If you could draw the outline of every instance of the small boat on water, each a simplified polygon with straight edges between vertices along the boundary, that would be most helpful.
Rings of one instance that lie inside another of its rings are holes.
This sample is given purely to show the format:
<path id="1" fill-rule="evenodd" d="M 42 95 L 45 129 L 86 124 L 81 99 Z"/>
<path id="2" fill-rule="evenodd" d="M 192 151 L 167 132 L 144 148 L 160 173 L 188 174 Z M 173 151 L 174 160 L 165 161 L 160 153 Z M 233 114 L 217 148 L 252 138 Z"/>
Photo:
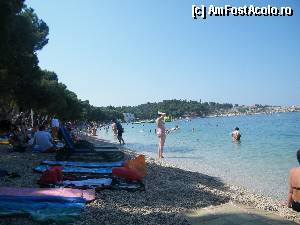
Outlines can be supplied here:
<path id="1" fill-rule="evenodd" d="M 132 124 L 141 124 L 143 122 L 137 121 L 136 122 L 132 122 Z"/>
<path id="2" fill-rule="evenodd" d="M 153 119 L 149 120 L 147 120 L 146 123 L 155 123 L 155 120 Z"/>
<path id="3" fill-rule="evenodd" d="M 132 122 L 132 124 L 137 124 L 150 123 L 155 123 L 155 120 L 153 119 L 149 120 L 144 120 Z"/>
<path id="4" fill-rule="evenodd" d="M 167 116 L 164 118 L 164 122 L 172 122 L 172 117 L 168 116 Z"/>

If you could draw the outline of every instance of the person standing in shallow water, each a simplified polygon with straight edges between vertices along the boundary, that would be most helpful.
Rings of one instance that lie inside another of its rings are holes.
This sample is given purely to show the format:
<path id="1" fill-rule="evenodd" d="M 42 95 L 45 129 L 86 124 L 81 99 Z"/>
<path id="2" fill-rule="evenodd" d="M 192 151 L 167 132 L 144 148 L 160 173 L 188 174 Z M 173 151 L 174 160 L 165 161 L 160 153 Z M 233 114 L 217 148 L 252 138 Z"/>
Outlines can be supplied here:
<path id="1" fill-rule="evenodd" d="M 116 132 L 117 134 L 117 138 L 121 146 L 122 143 L 124 145 L 125 143 L 123 138 L 122 135 L 124 132 L 124 130 L 120 122 L 116 119 L 114 119 L 113 122 L 115 125 Z"/>
<path id="2" fill-rule="evenodd" d="M 241 135 L 238 127 L 236 127 L 233 131 L 231 135 L 232 136 L 232 140 L 235 141 L 240 141 Z"/>
<path id="3" fill-rule="evenodd" d="M 112 127 L 112 131 L 115 137 L 116 136 L 117 136 L 118 131 L 117 128 L 116 123 L 114 118 L 113 121 L 111 122 L 113 122 L 111 126 Z"/>
<path id="4" fill-rule="evenodd" d="M 158 157 L 159 159 L 163 158 L 163 150 L 165 142 L 166 136 L 166 131 L 164 123 L 164 118 L 166 114 L 161 112 L 158 112 L 158 116 L 156 120 L 157 129 L 156 130 L 157 135 L 159 139 L 158 150 Z"/>

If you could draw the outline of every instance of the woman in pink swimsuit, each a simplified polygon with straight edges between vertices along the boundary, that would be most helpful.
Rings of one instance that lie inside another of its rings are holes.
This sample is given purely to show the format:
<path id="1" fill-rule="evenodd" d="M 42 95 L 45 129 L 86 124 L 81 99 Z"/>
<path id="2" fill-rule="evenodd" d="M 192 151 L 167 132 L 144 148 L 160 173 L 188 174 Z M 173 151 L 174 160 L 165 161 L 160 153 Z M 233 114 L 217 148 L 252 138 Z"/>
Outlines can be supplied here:
<path id="1" fill-rule="evenodd" d="M 166 131 L 164 123 L 164 118 L 166 114 L 164 113 L 158 112 L 158 118 L 156 119 L 157 129 L 157 135 L 159 139 L 158 153 L 158 157 L 159 159 L 163 158 L 163 149 L 166 137 Z"/>

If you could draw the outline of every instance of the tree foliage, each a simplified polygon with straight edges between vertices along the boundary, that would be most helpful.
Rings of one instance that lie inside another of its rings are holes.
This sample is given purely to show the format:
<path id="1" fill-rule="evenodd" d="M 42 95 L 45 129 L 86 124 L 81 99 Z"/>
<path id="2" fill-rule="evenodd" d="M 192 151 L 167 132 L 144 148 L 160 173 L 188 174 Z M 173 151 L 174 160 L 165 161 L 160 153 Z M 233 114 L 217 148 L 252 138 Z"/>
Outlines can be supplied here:
<path id="1" fill-rule="evenodd" d="M 128 106 L 118 107 L 109 106 L 107 107 L 95 107 L 89 104 L 89 102 L 80 100 L 75 93 L 67 89 L 66 85 L 60 82 L 56 73 L 51 71 L 43 70 L 38 66 L 38 61 L 37 52 L 41 50 L 48 42 L 49 29 L 46 23 L 37 16 L 33 9 L 29 8 L 24 4 L 24 0 L 1 0 L 0 3 L 0 119 L 10 116 L 18 111 L 29 111 L 32 109 L 36 112 L 43 115 L 56 115 L 63 120 L 79 120 L 106 121 L 116 118 L 123 118 L 122 113 L 126 112 L 133 113 L 140 119 L 149 119 L 155 117 L 158 110 L 163 111 L 174 117 L 180 117 L 186 115 L 203 116 L 213 113 L 232 108 L 232 104 L 221 104 L 213 102 L 209 102 L 178 100 L 167 100 L 157 103 L 148 103 L 133 107 Z"/>
<path id="2" fill-rule="evenodd" d="M 32 109 L 39 114 L 50 115 L 55 115 L 64 120 L 84 120 L 103 121 L 111 119 L 113 115 L 121 118 L 121 114 L 117 112 L 109 110 L 104 110 L 98 107 L 91 106 L 88 101 L 81 101 L 74 92 L 67 89 L 66 85 L 59 82 L 57 74 L 54 72 L 43 70 L 38 66 L 38 61 L 37 52 L 41 50 L 48 42 L 49 29 L 46 23 L 37 16 L 33 9 L 29 8 L 24 4 L 24 0 L 1 0 L 0 3 L 0 119 L 11 117 L 15 112 L 20 111 L 28 112 Z"/>
<path id="3" fill-rule="evenodd" d="M 178 117 L 189 116 L 206 116 L 210 114 L 220 113 L 222 110 L 225 111 L 232 108 L 233 105 L 227 103 L 223 104 L 212 102 L 208 102 L 180 100 L 173 100 L 165 100 L 161 102 L 155 103 L 147 103 L 132 107 L 130 106 L 125 106 L 114 108 L 118 111 L 124 113 L 124 112 L 131 113 L 135 114 L 136 117 L 140 119 L 151 119 L 156 117 L 158 111 L 162 111 L 167 113 L 167 115 L 178 118 Z"/>

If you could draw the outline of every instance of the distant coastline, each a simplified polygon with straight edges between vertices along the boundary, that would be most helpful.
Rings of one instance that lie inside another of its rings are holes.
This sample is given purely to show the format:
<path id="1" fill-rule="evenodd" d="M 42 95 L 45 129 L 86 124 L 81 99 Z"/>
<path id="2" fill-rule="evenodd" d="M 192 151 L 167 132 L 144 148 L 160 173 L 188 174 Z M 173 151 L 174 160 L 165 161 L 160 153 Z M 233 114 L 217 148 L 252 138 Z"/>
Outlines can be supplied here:
<path id="1" fill-rule="evenodd" d="M 291 106 L 262 106 L 264 105 L 245 106 L 243 105 L 241 106 L 236 105 L 229 108 L 220 108 L 216 110 L 209 112 L 205 113 L 193 112 L 195 111 L 185 113 L 181 116 L 172 116 L 172 112 L 167 111 L 167 115 L 169 115 L 170 120 L 165 122 L 168 122 L 176 120 L 185 119 L 189 120 L 195 118 L 205 118 L 222 117 L 245 116 L 265 114 L 274 114 L 281 113 L 296 112 L 300 112 L 300 105 L 296 106 L 295 105 Z M 134 112 L 132 113 L 124 113 L 124 118 L 125 122 L 143 123 L 154 122 L 154 117 L 149 116 L 149 118 L 144 119 L 140 119 L 135 116 Z M 125 118 L 129 114 L 130 118 L 127 122 Z"/>
<path id="2" fill-rule="evenodd" d="M 300 106 L 288 106 L 284 107 L 280 106 L 271 106 L 263 107 L 243 106 L 238 106 L 240 107 L 235 107 L 232 109 L 226 112 L 215 113 L 207 116 L 205 117 L 216 117 L 243 116 L 250 115 L 269 114 L 283 113 L 292 112 L 300 112 Z"/>
<path id="3" fill-rule="evenodd" d="M 100 108 L 104 111 L 112 110 L 119 113 L 119 114 L 123 114 L 123 118 L 125 122 L 143 122 L 155 119 L 158 111 L 165 112 L 170 120 L 183 119 L 188 119 L 202 117 L 230 116 L 248 115 L 257 114 L 270 114 L 284 112 L 296 112 L 300 111 L 300 105 L 284 106 L 280 106 L 266 105 L 256 104 L 249 106 L 236 104 L 226 103 L 208 102 L 204 102 L 201 100 L 197 101 L 172 99 L 173 100 L 164 100 L 160 102 L 155 102 L 151 103 L 149 102 L 135 106 L 125 106 L 115 107 L 111 106 Z"/>

